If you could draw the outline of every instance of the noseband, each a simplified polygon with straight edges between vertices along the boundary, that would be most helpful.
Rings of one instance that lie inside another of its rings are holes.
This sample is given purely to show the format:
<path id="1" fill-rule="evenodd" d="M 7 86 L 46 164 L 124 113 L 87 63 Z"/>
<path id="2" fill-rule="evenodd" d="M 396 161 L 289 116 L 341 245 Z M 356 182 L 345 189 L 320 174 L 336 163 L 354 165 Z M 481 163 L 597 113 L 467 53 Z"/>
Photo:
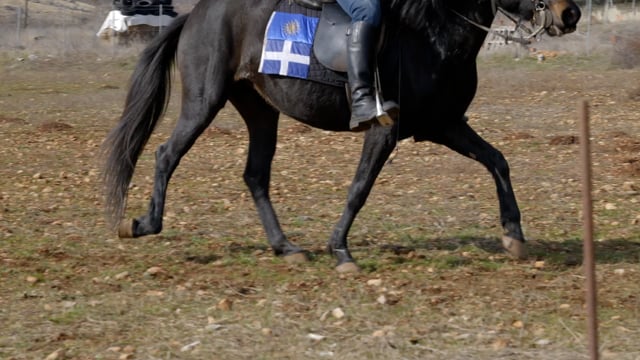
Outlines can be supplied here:
<path id="1" fill-rule="evenodd" d="M 553 26 L 553 16 L 550 9 L 544 1 L 545 0 L 531 0 L 534 4 L 534 13 L 530 23 L 535 27 L 532 29 L 524 25 L 523 24 L 522 19 L 515 18 L 500 7 L 496 8 L 508 18 L 515 23 L 515 30 L 521 29 L 528 34 L 526 36 L 522 36 L 519 38 L 525 40 L 529 43 L 540 35 L 546 30 Z M 496 0 L 492 0 L 492 4 L 494 4 Z"/>
<path id="2" fill-rule="evenodd" d="M 527 34 L 517 37 L 497 31 L 473 21 L 453 9 L 452 11 L 456 14 L 461 17 L 466 21 L 479 28 L 502 38 L 508 43 L 510 41 L 525 45 L 529 44 L 546 30 L 553 27 L 553 16 L 549 8 L 543 0 L 531 0 L 534 4 L 534 13 L 529 23 L 535 27 L 531 28 L 523 23 L 523 19 L 515 17 L 497 5 L 496 0 L 491 0 L 492 9 L 494 17 L 498 11 L 504 15 L 515 24 L 514 32 L 521 29 Z"/>

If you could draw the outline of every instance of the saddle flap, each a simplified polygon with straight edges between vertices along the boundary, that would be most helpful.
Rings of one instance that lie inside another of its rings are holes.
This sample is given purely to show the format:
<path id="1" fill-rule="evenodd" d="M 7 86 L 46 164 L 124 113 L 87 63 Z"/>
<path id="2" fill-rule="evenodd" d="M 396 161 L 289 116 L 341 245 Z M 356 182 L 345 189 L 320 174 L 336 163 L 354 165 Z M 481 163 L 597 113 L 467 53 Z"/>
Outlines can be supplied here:
<path id="1" fill-rule="evenodd" d="M 342 72 L 346 72 L 348 63 L 347 54 L 347 34 L 349 30 L 351 19 L 342 9 L 337 3 L 324 3 L 316 32 L 313 46 L 313 50 L 316 57 L 321 64 L 332 70 Z"/>

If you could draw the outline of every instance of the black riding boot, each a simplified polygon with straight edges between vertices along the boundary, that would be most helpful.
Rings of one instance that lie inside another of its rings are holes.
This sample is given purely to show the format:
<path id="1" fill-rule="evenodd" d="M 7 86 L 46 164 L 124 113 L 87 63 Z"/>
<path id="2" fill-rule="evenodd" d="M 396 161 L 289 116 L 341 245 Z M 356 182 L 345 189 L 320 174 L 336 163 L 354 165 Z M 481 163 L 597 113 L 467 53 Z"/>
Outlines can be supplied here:
<path id="1" fill-rule="evenodd" d="M 364 131 L 371 127 L 371 125 L 378 122 L 375 95 L 375 90 L 373 86 L 373 73 L 375 49 L 375 45 L 378 38 L 378 28 L 366 22 L 360 21 L 354 22 L 351 26 L 351 33 L 348 42 L 348 79 L 350 87 L 352 101 L 350 125 L 350 129 L 354 131 Z M 392 112 L 397 111 L 397 104 L 390 102 L 383 104 L 384 111 L 392 110 Z"/>
<path id="2" fill-rule="evenodd" d="M 372 124 L 379 123 L 386 126 L 392 125 L 394 120 L 398 115 L 399 109 L 398 104 L 392 101 L 385 101 L 382 105 L 382 112 L 378 113 L 376 105 L 376 91 L 373 86 L 373 72 L 376 41 L 378 40 L 378 29 L 374 26 L 363 21 L 357 21 L 351 25 L 351 34 L 347 48 L 348 60 L 347 74 L 349 78 L 349 86 L 351 90 L 351 119 L 348 126 L 354 131 L 363 131 L 369 129 Z"/>

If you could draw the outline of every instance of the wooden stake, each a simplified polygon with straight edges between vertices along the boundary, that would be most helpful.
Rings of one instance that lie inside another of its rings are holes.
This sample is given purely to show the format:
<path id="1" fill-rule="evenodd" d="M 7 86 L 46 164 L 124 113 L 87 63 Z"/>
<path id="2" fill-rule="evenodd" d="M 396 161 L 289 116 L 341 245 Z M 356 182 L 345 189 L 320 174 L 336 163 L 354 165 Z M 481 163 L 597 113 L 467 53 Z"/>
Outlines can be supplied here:
<path id="1" fill-rule="evenodd" d="M 591 360 L 598 360 L 599 356 L 598 341 L 597 294 L 595 272 L 595 260 L 593 238 L 593 217 L 592 194 L 592 175 L 590 141 L 589 118 L 589 110 L 587 100 L 581 100 L 579 104 L 580 130 L 580 140 L 582 171 L 583 227 L 584 231 L 583 248 L 583 268 L 585 273 L 586 285 L 587 326 L 588 328 L 588 346 Z"/>

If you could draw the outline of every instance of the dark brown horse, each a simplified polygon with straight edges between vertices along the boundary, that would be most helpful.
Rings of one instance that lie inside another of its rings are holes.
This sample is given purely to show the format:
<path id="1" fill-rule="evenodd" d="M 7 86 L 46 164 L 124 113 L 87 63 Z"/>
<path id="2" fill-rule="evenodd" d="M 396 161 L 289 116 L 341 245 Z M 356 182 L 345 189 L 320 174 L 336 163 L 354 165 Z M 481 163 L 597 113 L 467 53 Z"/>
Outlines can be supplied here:
<path id="1" fill-rule="evenodd" d="M 332 131 L 349 131 L 349 104 L 344 89 L 305 80 L 260 74 L 258 70 L 266 25 L 279 0 L 201 0 L 190 14 L 178 18 L 145 49 L 135 69 L 121 120 L 105 139 L 105 176 L 107 208 L 114 224 L 120 223 L 120 237 L 138 237 L 162 231 L 163 212 L 168 181 L 181 160 L 228 100 L 232 103 L 245 121 L 249 135 L 249 148 L 244 179 L 252 195 L 271 247 L 275 253 L 288 259 L 299 260 L 305 258 L 302 249 L 288 241 L 282 230 L 269 198 L 270 170 L 276 147 L 279 114 L 284 113 L 308 125 Z M 573 0 L 382 0 L 385 19 L 385 42 L 378 55 L 382 91 L 386 98 L 400 104 L 400 119 L 391 127 L 375 126 L 366 132 L 361 159 L 349 191 L 346 206 L 329 240 L 328 250 L 337 257 L 337 271 L 358 270 L 347 247 L 347 235 L 358 212 L 363 207 L 375 180 L 399 139 L 411 137 L 418 141 L 426 140 L 441 144 L 484 165 L 495 180 L 504 235 L 502 244 L 513 256 L 525 257 L 524 236 L 521 229 L 520 214 L 510 180 L 508 164 L 502 154 L 484 140 L 466 123 L 464 114 L 475 95 L 477 84 L 476 57 L 487 34 L 484 28 L 491 25 L 496 9 L 500 9 L 525 22 L 543 19 L 537 26 L 553 36 L 574 31 L 581 13 Z M 147 214 L 132 220 L 123 220 L 128 189 L 138 159 L 159 120 L 169 98 L 171 71 L 176 58 L 183 86 L 181 113 L 171 137 L 157 148 L 154 187 Z"/>

